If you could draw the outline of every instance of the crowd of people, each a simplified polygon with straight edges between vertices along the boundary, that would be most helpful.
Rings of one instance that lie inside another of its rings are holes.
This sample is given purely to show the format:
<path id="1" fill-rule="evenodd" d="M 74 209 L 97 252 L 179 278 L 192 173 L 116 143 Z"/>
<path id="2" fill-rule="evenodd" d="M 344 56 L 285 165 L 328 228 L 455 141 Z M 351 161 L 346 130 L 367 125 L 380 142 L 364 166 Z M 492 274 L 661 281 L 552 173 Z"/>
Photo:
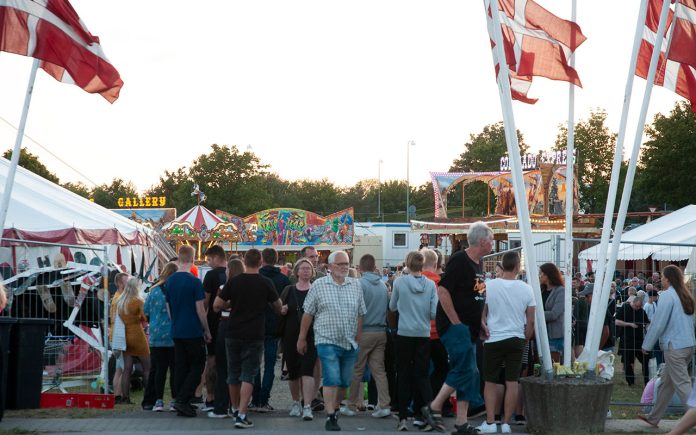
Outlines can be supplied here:
<path id="1" fill-rule="evenodd" d="M 454 434 L 511 433 L 511 425 L 525 423 L 518 383 L 521 377 L 532 375 L 538 358 L 534 341 L 535 310 L 543 308 L 553 359 L 560 360 L 564 349 L 563 318 L 564 280 L 558 268 L 550 262 L 539 267 L 543 306 L 538 308 L 531 288 L 525 281 L 518 252 L 510 251 L 501 256 L 493 277 L 484 273 L 483 258 L 492 252 L 493 232 L 481 221 L 470 226 L 467 248 L 454 253 L 445 266 L 440 252 L 426 248 L 409 253 L 398 271 L 378 270 L 374 256 L 364 255 L 353 270 L 347 252 L 333 251 L 322 268 L 316 248 L 305 247 L 296 263 L 278 267 L 278 253 L 272 248 L 248 250 L 244 255 L 228 257 L 220 246 L 211 246 L 205 253 L 210 268 L 202 281 L 192 274 L 194 253 L 190 246 L 181 246 L 176 261 L 166 265 L 143 301 L 138 294 L 139 280 L 122 273 L 116 276 L 117 291 L 112 299 L 111 320 L 123 322 L 127 345 L 117 363 L 113 386 L 119 402 L 129 403 L 130 376 L 135 358 L 142 364 L 146 389 L 142 404 L 145 410 L 164 411 L 165 382 L 169 373 L 171 397 L 170 410 L 191 418 L 202 408 L 210 418 L 233 418 L 236 428 L 252 428 L 250 412 L 273 412 L 270 400 L 277 370 L 281 369 L 290 391 L 289 416 L 312 422 L 317 412 L 325 412 L 325 430 L 340 431 L 339 418 L 369 411 L 374 418 L 397 416 L 397 430 L 446 431 L 445 417 L 454 417 Z M 693 300 L 678 266 L 667 266 L 660 275 L 619 277 L 612 285 L 600 347 L 611 351 L 618 342 L 627 384 L 636 384 L 635 360 L 642 366 L 643 384 L 648 382 L 648 360 L 655 355 L 665 362 L 663 383 L 651 413 L 640 417 L 656 427 L 675 391 L 686 402 L 692 388 L 687 369 L 694 348 Z M 582 352 L 594 288 L 593 275 L 573 277 L 573 359 Z M 485 414 L 485 421 L 477 428 L 468 423 L 471 417 Z M 683 425 L 696 424 L 696 412 L 685 415 Z M 690 400 L 696 406 L 696 392 Z"/>

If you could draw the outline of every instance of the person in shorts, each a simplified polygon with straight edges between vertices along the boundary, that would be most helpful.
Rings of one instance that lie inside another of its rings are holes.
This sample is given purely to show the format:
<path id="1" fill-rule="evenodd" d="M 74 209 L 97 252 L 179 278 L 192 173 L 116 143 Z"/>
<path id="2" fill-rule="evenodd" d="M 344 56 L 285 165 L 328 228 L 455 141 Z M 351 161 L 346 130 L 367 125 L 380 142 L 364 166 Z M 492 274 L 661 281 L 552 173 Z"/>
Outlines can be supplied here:
<path id="1" fill-rule="evenodd" d="M 297 346 L 298 353 L 302 355 L 307 351 L 307 336 L 310 325 L 314 322 L 313 328 L 317 352 L 321 363 L 323 379 L 323 391 L 327 416 L 325 429 L 329 431 L 340 431 L 337 420 L 340 401 L 351 382 L 361 336 L 363 317 L 366 313 L 363 292 L 359 280 L 347 276 L 350 265 L 347 253 L 343 251 L 334 251 L 328 258 L 331 275 L 315 280 L 304 302 L 304 312 L 301 323 Z"/>
<path id="2" fill-rule="evenodd" d="M 245 272 L 227 281 L 220 294 L 214 301 L 213 308 L 217 311 L 230 309 L 226 339 L 226 347 L 228 370 L 227 380 L 231 404 L 239 410 L 235 423 L 236 428 L 251 428 L 254 424 L 247 418 L 248 406 L 252 396 L 254 379 L 259 371 L 263 354 L 263 345 L 265 333 L 265 320 L 264 313 L 267 305 L 271 304 L 276 313 L 281 314 L 281 301 L 271 280 L 259 274 L 261 263 L 261 251 L 251 248 L 244 257 Z"/>
<path id="3" fill-rule="evenodd" d="M 503 255 L 502 262 L 503 273 L 501 278 L 493 279 L 486 284 L 486 301 L 481 321 L 482 335 L 485 339 L 483 350 L 483 376 L 485 381 L 484 394 L 486 410 L 486 420 L 477 428 L 483 433 L 497 433 L 497 427 L 495 423 L 496 391 L 502 369 L 504 369 L 505 390 L 504 413 L 501 423 L 501 433 L 511 433 L 510 423 L 517 401 L 519 379 L 525 342 L 532 337 L 534 330 L 535 301 L 531 286 L 517 279 L 520 267 L 520 258 L 517 252 L 509 252 Z"/>

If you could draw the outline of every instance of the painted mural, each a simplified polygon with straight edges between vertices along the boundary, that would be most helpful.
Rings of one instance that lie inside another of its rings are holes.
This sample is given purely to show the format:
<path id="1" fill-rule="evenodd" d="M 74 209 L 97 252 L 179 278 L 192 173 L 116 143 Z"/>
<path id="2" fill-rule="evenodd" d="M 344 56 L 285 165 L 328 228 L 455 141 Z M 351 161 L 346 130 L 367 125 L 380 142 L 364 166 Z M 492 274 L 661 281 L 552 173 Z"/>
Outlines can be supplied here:
<path id="1" fill-rule="evenodd" d="M 299 248 L 308 245 L 331 247 L 352 244 L 354 233 L 354 212 L 352 207 L 327 216 L 322 216 L 308 211 L 289 208 L 278 208 L 258 212 L 243 218 L 221 210 L 216 210 L 216 215 L 226 221 L 234 223 L 241 231 L 241 239 L 238 246 L 295 246 Z"/>

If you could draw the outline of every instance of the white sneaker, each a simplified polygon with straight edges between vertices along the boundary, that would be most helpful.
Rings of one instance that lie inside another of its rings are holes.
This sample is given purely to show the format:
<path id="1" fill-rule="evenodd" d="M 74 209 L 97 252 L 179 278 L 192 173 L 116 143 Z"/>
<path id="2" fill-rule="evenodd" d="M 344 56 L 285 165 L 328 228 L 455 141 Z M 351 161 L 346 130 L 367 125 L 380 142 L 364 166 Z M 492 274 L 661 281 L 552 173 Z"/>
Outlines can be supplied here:
<path id="1" fill-rule="evenodd" d="M 289 416 L 294 417 L 300 417 L 302 414 L 302 409 L 301 405 L 299 401 L 293 401 L 293 403 L 291 409 L 289 413 Z"/>
<path id="2" fill-rule="evenodd" d="M 342 406 L 339 411 L 341 415 L 347 416 L 351 416 L 351 417 L 356 415 L 356 412 L 347 407 L 348 406 Z"/>
<path id="3" fill-rule="evenodd" d="M 313 420 L 313 416 L 312 409 L 310 405 L 308 405 L 303 408 L 302 417 L 302 419 L 306 421 L 310 421 Z"/>
<path id="4" fill-rule="evenodd" d="M 388 408 L 380 408 L 371 414 L 373 418 L 383 418 L 391 415 L 391 410 Z"/>
<path id="5" fill-rule="evenodd" d="M 503 423 L 501 426 L 501 433 L 512 433 L 510 425 L 506 423 Z"/>
<path id="6" fill-rule="evenodd" d="M 497 433 L 497 426 L 495 423 L 489 424 L 485 421 L 477 428 L 481 433 Z"/>

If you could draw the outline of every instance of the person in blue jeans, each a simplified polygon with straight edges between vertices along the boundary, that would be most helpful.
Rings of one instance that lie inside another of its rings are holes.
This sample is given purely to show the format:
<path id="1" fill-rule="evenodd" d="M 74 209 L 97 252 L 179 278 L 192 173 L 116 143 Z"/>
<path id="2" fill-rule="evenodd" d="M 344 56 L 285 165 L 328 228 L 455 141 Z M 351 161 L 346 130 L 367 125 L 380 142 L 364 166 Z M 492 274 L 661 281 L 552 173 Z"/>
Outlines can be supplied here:
<path id="1" fill-rule="evenodd" d="M 270 397 L 275 375 L 275 366 L 277 358 L 279 338 L 277 334 L 278 326 L 278 317 L 270 306 L 267 306 L 264 314 L 265 318 L 264 356 L 263 380 L 260 371 L 254 380 L 254 390 L 251 404 L 252 408 L 259 412 L 269 412 L 275 410 L 269 403 Z M 280 268 L 275 266 L 278 261 L 278 252 L 273 248 L 266 248 L 261 252 L 262 262 L 262 266 L 259 270 L 259 274 L 268 278 L 272 281 L 277 293 L 281 294 L 285 287 L 291 284 L 289 278 L 281 272 Z"/>
<path id="2" fill-rule="evenodd" d="M 326 431 L 339 431 L 340 427 L 337 422 L 340 399 L 350 385 L 358 352 L 358 344 L 361 335 L 363 318 L 366 312 L 362 288 L 358 279 L 347 277 L 350 265 L 347 253 L 343 251 L 334 251 L 328 258 L 330 275 L 314 281 L 304 302 L 304 311 L 297 343 L 297 352 L 303 356 L 307 349 L 307 336 L 310 325 L 314 322 L 315 343 L 322 370 L 323 382 L 323 392 L 327 416 L 325 427 Z"/>
<path id="3" fill-rule="evenodd" d="M 431 427 L 441 432 L 445 430 L 441 414 L 443 404 L 456 390 L 457 408 L 454 434 L 477 434 L 478 430 L 469 424 L 467 415 L 470 403 L 481 403 L 479 371 L 476 364 L 476 341 L 480 335 L 485 286 L 484 276 L 481 265 L 483 256 L 491 252 L 493 237 L 491 229 L 484 223 L 479 221 L 471 225 L 467 235 L 469 247 L 453 254 L 448 263 L 437 290 L 439 300 L 436 316 L 436 328 L 441 340 L 449 355 L 450 367 L 447 377 L 440 391 L 432 402 L 421 409 L 421 413 Z"/>

